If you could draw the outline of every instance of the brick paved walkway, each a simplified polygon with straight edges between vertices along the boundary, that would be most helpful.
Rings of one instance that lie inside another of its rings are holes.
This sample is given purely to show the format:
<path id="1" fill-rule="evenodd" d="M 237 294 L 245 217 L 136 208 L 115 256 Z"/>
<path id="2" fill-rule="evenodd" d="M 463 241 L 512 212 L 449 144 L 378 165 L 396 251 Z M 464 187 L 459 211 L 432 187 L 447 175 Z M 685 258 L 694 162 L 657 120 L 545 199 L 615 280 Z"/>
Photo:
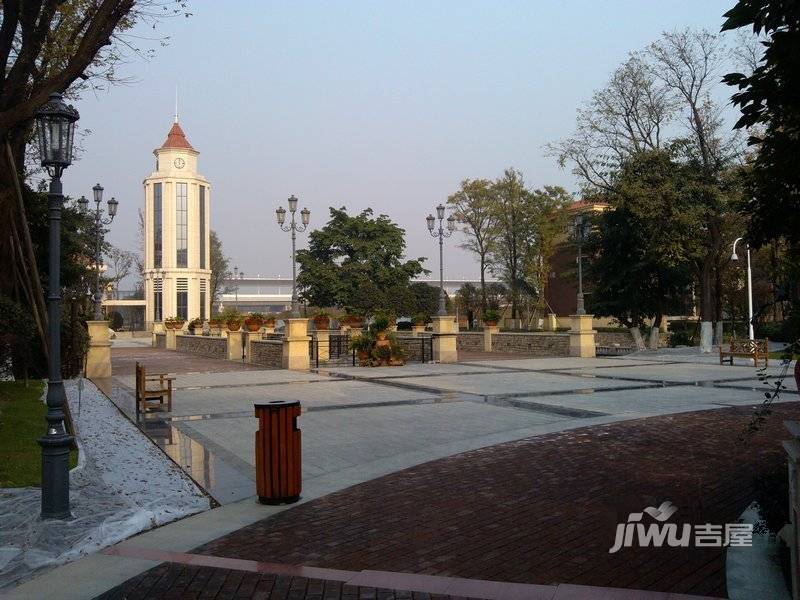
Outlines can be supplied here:
<path id="1" fill-rule="evenodd" d="M 735 521 L 752 499 L 753 476 L 782 463 L 783 419 L 800 417 L 800 403 L 778 405 L 764 427 L 745 444 L 737 439 L 752 414 L 749 406 L 636 420 L 569 431 L 494 446 L 434 461 L 334 493 L 258 522 L 194 550 L 197 554 L 351 570 L 369 569 L 537 584 L 569 583 L 719 596 L 726 596 L 724 551 L 720 548 L 628 549 L 609 555 L 617 523 L 625 521 L 628 514 L 669 499 L 680 508 L 671 522 L 722 524 Z M 165 564 L 114 589 L 106 598 L 126 597 L 161 598 L 181 587 L 180 597 L 194 597 L 187 589 L 204 597 L 260 597 L 254 590 L 262 584 L 224 570 L 204 570 L 202 581 L 184 565 Z M 312 594 L 305 586 L 286 598 L 322 598 L 319 586 Z"/>
<path id="2" fill-rule="evenodd" d="M 167 372 L 171 374 L 202 372 L 223 372 L 240 371 L 246 369 L 264 370 L 265 367 L 237 361 L 231 361 L 205 357 L 171 350 L 144 347 L 140 348 L 122 347 L 120 348 L 112 348 L 112 368 L 114 376 L 134 375 L 135 371 L 135 364 L 138 360 L 150 371 Z"/>

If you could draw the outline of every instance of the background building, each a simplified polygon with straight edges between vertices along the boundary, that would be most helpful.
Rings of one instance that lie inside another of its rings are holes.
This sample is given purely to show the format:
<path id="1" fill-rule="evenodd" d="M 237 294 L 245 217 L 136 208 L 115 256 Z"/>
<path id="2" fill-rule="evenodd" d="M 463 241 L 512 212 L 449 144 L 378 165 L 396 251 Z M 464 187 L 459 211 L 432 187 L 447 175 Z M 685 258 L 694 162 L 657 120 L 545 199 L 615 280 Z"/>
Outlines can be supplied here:
<path id="1" fill-rule="evenodd" d="M 175 316 L 188 320 L 196 318 L 205 319 L 210 316 L 210 184 L 197 170 L 197 152 L 188 141 L 176 118 L 163 145 L 154 151 L 156 158 L 155 171 L 144 180 L 145 210 L 144 226 L 145 292 L 146 308 L 145 319 L 148 325 Z"/>

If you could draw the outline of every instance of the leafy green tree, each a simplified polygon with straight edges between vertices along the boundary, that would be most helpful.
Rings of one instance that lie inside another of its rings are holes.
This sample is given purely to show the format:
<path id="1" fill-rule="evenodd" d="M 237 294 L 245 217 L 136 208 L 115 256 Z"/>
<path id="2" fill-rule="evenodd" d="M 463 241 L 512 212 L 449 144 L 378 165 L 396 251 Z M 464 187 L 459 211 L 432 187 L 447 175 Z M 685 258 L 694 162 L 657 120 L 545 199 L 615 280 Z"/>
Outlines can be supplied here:
<path id="1" fill-rule="evenodd" d="M 233 275 L 230 268 L 230 261 L 224 252 L 221 241 L 215 231 L 211 229 L 210 234 L 210 245 L 209 249 L 211 274 L 210 281 L 210 296 L 212 305 L 217 304 L 221 296 L 226 290 L 225 282 L 231 279 Z"/>
<path id="2" fill-rule="evenodd" d="M 690 167 L 676 162 L 665 151 L 650 151 L 635 155 L 624 164 L 615 178 L 616 193 L 609 198 L 613 208 L 598 217 L 598 226 L 589 237 L 589 254 L 594 255 L 588 266 L 587 276 L 593 281 L 593 292 L 589 298 L 589 310 L 603 316 L 611 316 L 627 327 L 640 328 L 648 318 L 657 326 L 662 316 L 680 307 L 686 291 L 692 280 L 692 261 L 704 251 L 702 240 L 698 239 L 698 206 L 693 202 L 695 174 Z"/>
<path id="3" fill-rule="evenodd" d="M 435 287 L 424 282 L 412 282 L 409 287 L 414 297 L 414 305 L 402 313 L 407 316 L 412 316 L 419 313 L 422 313 L 428 316 L 434 315 L 438 311 L 439 291 L 438 286 Z M 446 302 L 451 301 L 446 296 Z"/>
<path id="4" fill-rule="evenodd" d="M 455 208 L 455 216 L 459 223 L 463 225 L 462 230 L 466 237 L 466 241 L 462 243 L 461 247 L 477 255 L 479 260 L 481 287 L 481 309 L 485 309 L 487 300 L 485 276 L 489 263 L 489 258 L 496 235 L 496 212 L 492 209 L 495 198 L 495 189 L 491 181 L 486 179 L 467 179 L 461 182 L 460 189 L 449 197 L 447 202 Z"/>
<path id="5" fill-rule="evenodd" d="M 491 209 L 495 219 L 494 234 L 495 243 L 491 245 L 490 257 L 492 270 L 504 279 L 510 289 L 511 318 L 516 319 L 519 315 L 519 306 L 524 283 L 524 258 L 528 241 L 532 238 L 531 225 L 532 195 L 526 188 L 522 173 L 513 168 L 505 169 L 504 175 L 495 182 Z"/>
<path id="6" fill-rule="evenodd" d="M 545 309 L 545 291 L 550 277 L 552 257 L 555 253 L 559 243 L 563 241 L 568 226 L 569 216 L 567 209 L 572 200 L 571 196 L 560 186 L 546 186 L 542 189 L 534 190 L 531 195 L 531 207 L 528 217 L 530 224 L 530 238 L 524 248 L 524 272 L 526 281 L 532 286 L 535 297 L 535 310 L 543 317 Z"/>
<path id="7" fill-rule="evenodd" d="M 795 337 L 800 335 L 800 102 L 800 12 L 796 2 L 789 0 L 739 0 L 726 14 L 722 30 L 749 28 L 757 35 L 766 37 L 761 43 L 763 49 L 750 74 L 730 73 L 723 78 L 726 83 L 739 89 L 731 98 L 743 113 L 734 127 L 750 129 L 749 143 L 755 151 L 747 181 L 750 200 L 743 209 L 750 218 L 748 240 L 754 245 L 785 244 L 785 263 L 780 285 L 782 297 L 790 302 L 790 313 Z"/>
<path id="8" fill-rule="evenodd" d="M 423 258 L 404 260 L 405 242 L 404 237 L 405 231 L 384 215 L 374 218 L 371 208 L 351 217 L 343 206 L 339 209 L 330 208 L 330 219 L 323 228 L 313 231 L 309 235 L 309 248 L 297 251 L 297 259 L 300 269 L 297 280 L 300 296 L 311 305 L 325 307 L 354 308 L 369 312 L 379 309 L 390 309 L 399 314 L 406 312 L 414 296 L 409 285 L 412 278 L 427 271 L 422 266 Z"/>
<path id="9" fill-rule="evenodd" d="M 456 294 L 456 304 L 461 312 L 466 314 L 469 327 L 472 328 L 476 313 L 482 310 L 484 304 L 485 294 L 485 284 L 483 293 L 471 283 L 467 282 L 460 287 Z"/>

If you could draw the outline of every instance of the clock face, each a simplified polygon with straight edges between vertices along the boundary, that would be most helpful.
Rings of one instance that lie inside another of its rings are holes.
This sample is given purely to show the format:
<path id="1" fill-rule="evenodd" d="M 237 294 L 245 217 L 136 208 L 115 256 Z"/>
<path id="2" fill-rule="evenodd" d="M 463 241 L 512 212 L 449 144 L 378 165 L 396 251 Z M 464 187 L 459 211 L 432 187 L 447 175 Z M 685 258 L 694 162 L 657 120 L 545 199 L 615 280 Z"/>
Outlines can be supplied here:
<path id="1" fill-rule="evenodd" d="M 185 160 L 179 157 L 175 159 L 174 164 L 176 168 L 181 169 L 185 166 Z"/>

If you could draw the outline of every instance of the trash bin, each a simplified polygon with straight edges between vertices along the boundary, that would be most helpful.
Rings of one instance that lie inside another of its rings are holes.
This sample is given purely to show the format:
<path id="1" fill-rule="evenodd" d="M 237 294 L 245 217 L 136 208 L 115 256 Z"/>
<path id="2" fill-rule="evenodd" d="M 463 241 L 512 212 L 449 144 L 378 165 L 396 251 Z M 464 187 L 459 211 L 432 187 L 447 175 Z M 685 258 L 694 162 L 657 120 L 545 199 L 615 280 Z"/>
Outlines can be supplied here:
<path id="1" fill-rule="evenodd" d="M 259 429 L 256 433 L 255 442 L 256 484 L 259 502 L 266 504 L 279 504 L 292 503 L 299 500 L 301 488 L 301 433 L 297 426 L 297 419 L 301 413 L 300 401 L 276 400 L 268 402 L 255 404 L 255 414 L 259 421 Z"/>

